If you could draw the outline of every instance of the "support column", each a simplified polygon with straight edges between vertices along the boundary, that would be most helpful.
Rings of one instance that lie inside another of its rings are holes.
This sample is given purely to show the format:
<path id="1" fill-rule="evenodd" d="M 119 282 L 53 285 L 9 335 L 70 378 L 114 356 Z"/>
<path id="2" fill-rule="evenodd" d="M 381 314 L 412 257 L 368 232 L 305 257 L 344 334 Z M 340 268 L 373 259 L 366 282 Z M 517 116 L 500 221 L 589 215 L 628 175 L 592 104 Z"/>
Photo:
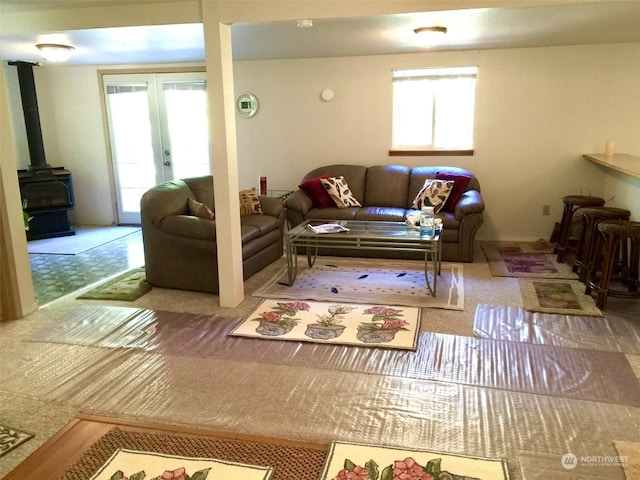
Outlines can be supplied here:
<path id="1" fill-rule="evenodd" d="M 220 22 L 219 1 L 202 1 L 202 12 L 205 46 L 205 59 L 209 110 L 215 209 L 220 305 L 224 307 L 235 307 L 244 300 L 244 294 L 239 206 L 239 197 L 236 134 L 231 39 L 231 27 Z"/>
<path id="2" fill-rule="evenodd" d="M 2 127 L 0 131 L 0 321 L 20 319 L 37 309 L 34 294 L 22 210 L 17 173 L 17 167 L 15 155 L 14 140 L 11 134 L 9 111 L 7 101 L 7 89 L 4 69 L 0 66 L 0 123 Z"/>

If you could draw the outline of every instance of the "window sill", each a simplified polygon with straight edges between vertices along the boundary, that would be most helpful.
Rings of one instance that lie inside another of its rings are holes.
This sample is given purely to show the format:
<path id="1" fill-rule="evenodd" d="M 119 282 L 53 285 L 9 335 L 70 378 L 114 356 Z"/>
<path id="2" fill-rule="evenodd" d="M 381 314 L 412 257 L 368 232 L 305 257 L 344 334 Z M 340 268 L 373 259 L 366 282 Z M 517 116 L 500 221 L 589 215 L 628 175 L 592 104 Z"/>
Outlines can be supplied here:
<path id="1" fill-rule="evenodd" d="M 474 150 L 447 150 L 443 149 L 441 150 L 389 150 L 389 156 L 474 156 Z"/>

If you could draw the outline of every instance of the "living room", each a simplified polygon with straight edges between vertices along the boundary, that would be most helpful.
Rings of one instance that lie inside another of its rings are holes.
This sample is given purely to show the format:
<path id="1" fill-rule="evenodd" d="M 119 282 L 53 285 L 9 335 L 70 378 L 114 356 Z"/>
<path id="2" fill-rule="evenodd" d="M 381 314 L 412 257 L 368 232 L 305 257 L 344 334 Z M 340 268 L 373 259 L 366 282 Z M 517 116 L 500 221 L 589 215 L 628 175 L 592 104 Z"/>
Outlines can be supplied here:
<path id="1" fill-rule="evenodd" d="M 640 91 L 640 64 L 638 60 L 640 40 L 592 44 L 548 45 L 524 48 L 495 48 L 396 54 L 310 58 L 239 60 L 233 62 L 235 92 L 254 92 L 261 104 L 255 117 L 236 119 L 239 188 L 255 187 L 258 175 L 266 175 L 271 189 L 294 189 L 307 171 L 330 163 L 426 165 L 458 166 L 474 172 L 481 184 L 486 207 L 484 222 L 476 238 L 481 241 L 548 239 L 562 214 L 562 197 L 572 194 L 596 195 L 606 199 L 608 205 L 630 209 L 634 220 L 640 219 L 640 185 L 637 178 L 614 172 L 583 159 L 582 154 L 603 152 L 606 141 L 614 138 L 616 151 L 637 155 L 640 150 Z M 120 65 L 44 66 L 35 69 L 44 140 L 48 159 L 73 171 L 77 206 L 70 216 L 76 225 L 111 225 L 116 223 L 109 157 L 101 101 L 98 72 L 143 68 L 205 67 L 205 62 Z M 398 68 L 475 65 L 479 67 L 473 156 L 424 157 L 420 156 L 391 157 L 391 69 Z M 317 1 L 285 13 L 285 7 L 276 1 L 272 15 L 267 6 L 257 14 L 253 6 L 236 6 L 240 19 L 266 21 L 313 16 L 324 9 Z M 12 122 L 15 127 L 17 168 L 25 168 L 29 159 L 19 125 L 17 84 L 13 67 L 4 66 Z M 193 21 L 191 3 L 185 9 L 170 3 L 154 11 L 160 24 L 167 15 L 186 23 Z M 59 14 L 44 22 L 41 10 L 32 29 L 58 30 L 49 26 L 61 22 Z M 391 13 L 394 8 L 379 6 L 353 6 L 353 16 L 376 11 Z M 30 24 L 24 16 L 3 15 L 3 26 L 13 18 L 17 26 Z M 333 89 L 336 97 L 329 103 L 319 98 L 323 89 Z M 325 15 L 344 14 L 349 9 L 325 6 Z M 406 9 L 433 7 L 437 2 L 414 2 Z M 77 28 L 89 27 L 75 10 L 73 18 Z M 87 10 L 87 19 L 95 21 L 96 12 Z M 543 206 L 550 205 L 550 215 L 543 215 Z M 4 154 L 2 176 L 7 176 Z M 139 11 L 129 18 L 142 18 Z M 102 11 L 108 19 L 108 6 Z M 484 2 L 473 2 L 479 9 Z"/>

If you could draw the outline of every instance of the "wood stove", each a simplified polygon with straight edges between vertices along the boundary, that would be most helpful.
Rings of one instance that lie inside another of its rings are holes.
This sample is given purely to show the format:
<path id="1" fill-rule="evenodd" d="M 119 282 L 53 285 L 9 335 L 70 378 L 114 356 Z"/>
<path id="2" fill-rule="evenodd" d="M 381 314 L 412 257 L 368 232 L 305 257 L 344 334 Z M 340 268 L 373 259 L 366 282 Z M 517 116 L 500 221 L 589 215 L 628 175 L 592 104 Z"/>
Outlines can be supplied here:
<path id="1" fill-rule="evenodd" d="M 42 137 L 33 70 L 34 63 L 16 61 L 8 63 L 17 67 L 18 76 L 30 157 L 30 164 L 28 169 L 18 171 L 19 185 L 24 209 L 32 217 L 27 234 L 27 239 L 38 239 L 72 235 L 75 234 L 68 217 L 68 212 L 75 208 L 71 172 L 62 167 L 51 167 L 46 161 Z"/>
<path id="2" fill-rule="evenodd" d="M 72 235 L 75 234 L 68 217 L 68 212 L 75 207 L 71 172 L 61 167 L 55 167 L 35 171 L 25 170 L 18 170 L 18 177 L 24 210 L 32 217 L 27 234 L 28 239 L 38 239 Z"/>

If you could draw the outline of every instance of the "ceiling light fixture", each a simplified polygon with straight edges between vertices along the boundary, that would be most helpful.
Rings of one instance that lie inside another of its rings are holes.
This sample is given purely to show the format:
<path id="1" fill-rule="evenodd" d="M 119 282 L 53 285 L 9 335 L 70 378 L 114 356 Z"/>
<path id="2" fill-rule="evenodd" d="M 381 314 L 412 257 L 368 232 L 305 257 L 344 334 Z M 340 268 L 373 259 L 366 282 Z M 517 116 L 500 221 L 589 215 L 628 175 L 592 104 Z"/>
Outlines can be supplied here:
<path id="1" fill-rule="evenodd" d="M 70 58 L 72 53 L 75 48 L 71 46 L 59 44 L 37 44 L 36 46 L 40 51 L 44 59 L 49 61 L 56 62 L 61 62 L 65 61 Z"/>
<path id="2" fill-rule="evenodd" d="M 311 19 L 299 19 L 297 22 L 297 27 L 302 28 L 309 28 L 313 26 L 313 20 Z"/>
<path id="3" fill-rule="evenodd" d="M 432 26 L 430 27 L 421 27 L 414 29 L 415 34 L 416 34 L 422 43 L 429 47 L 439 44 L 443 40 L 444 36 L 447 32 L 447 28 L 442 26 Z"/>

